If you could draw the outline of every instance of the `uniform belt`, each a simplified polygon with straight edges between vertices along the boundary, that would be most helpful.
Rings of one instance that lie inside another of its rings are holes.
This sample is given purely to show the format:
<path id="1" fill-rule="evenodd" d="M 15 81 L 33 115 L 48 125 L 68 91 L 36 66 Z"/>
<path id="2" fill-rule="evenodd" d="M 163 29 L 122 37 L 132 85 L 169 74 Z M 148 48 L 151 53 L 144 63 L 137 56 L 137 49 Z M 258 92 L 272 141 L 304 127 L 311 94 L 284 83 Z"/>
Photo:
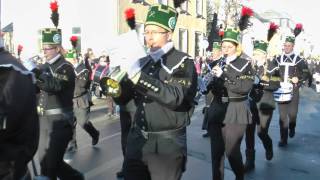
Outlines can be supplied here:
<path id="1" fill-rule="evenodd" d="M 186 134 L 186 127 L 182 127 L 180 128 L 171 130 L 161 131 L 153 132 L 141 130 L 142 134 L 147 138 L 151 136 L 166 138 L 169 138 L 181 136 Z"/>
<path id="2" fill-rule="evenodd" d="M 43 110 L 40 108 L 39 109 L 41 110 L 38 110 L 39 114 L 43 116 L 55 115 L 60 114 L 71 112 L 73 111 L 73 107 L 69 107 L 67 108 L 57 108 L 53 109 Z"/>
<path id="3" fill-rule="evenodd" d="M 247 94 L 246 96 L 234 97 L 222 97 L 222 102 L 240 102 L 244 101 L 248 99 L 248 98 Z"/>

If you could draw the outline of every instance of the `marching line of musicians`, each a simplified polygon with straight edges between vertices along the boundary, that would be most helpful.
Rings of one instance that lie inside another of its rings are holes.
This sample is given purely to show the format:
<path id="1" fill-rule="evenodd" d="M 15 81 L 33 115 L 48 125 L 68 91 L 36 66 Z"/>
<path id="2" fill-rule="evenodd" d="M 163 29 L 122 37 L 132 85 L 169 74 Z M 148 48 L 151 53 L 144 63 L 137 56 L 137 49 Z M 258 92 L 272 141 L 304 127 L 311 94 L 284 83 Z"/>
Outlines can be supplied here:
<path id="1" fill-rule="evenodd" d="M 219 180 L 224 179 L 224 159 L 226 155 L 237 180 L 244 180 L 244 173 L 255 168 L 255 128 L 265 149 L 265 158 L 270 161 L 273 157 L 273 142 L 268 133 L 269 126 L 276 105 L 278 103 L 280 132 L 279 148 L 288 146 L 288 137 L 293 138 L 295 134 L 299 100 L 299 88 L 311 75 L 304 60 L 293 52 L 295 37 L 289 35 L 285 41 L 283 54 L 272 59 L 267 59 L 268 42 L 260 40 L 254 42 L 254 53 L 252 58 L 242 53 L 240 45 L 240 31 L 234 27 L 227 27 L 220 42 L 214 42 L 214 60 L 208 64 L 208 73 L 204 76 L 205 81 L 200 85 L 200 93 L 207 94 L 204 123 L 211 140 L 212 179 Z M 0 47 L 1 69 L 1 105 L 1 129 L 1 157 L 0 161 L 1 171 L 0 178 L 21 179 L 25 177 L 27 164 L 38 150 L 41 170 L 33 173 L 47 179 L 84 179 L 84 175 L 65 162 L 63 158 L 69 143 L 75 147 L 75 126 L 77 122 L 92 138 L 92 145 L 97 145 L 99 138 L 99 132 L 89 120 L 90 105 L 89 80 L 90 69 L 86 63 L 77 61 L 77 53 L 73 50 L 64 53 L 61 44 L 61 30 L 56 27 L 42 29 L 42 42 L 46 63 L 37 68 L 31 63 L 23 66 L 4 49 Z M 172 40 L 178 14 L 175 9 L 161 4 L 150 6 L 145 25 L 145 39 L 150 50 L 145 58 L 138 59 L 141 65 L 139 73 L 133 74 L 127 73 L 118 84 L 106 83 L 104 93 L 112 96 L 116 103 L 120 105 L 121 141 L 124 159 L 121 175 L 127 180 L 177 180 L 181 178 L 186 166 L 187 158 L 187 143 L 186 128 L 190 123 L 190 118 L 194 110 L 197 87 L 197 75 L 193 60 L 190 56 L 175 49 Z M 245 163 L 243 163 L 240 147 L 244 135 L 246 135 Z M 36 107 L 36 93 L 38 93 L 38 104 Z"/>

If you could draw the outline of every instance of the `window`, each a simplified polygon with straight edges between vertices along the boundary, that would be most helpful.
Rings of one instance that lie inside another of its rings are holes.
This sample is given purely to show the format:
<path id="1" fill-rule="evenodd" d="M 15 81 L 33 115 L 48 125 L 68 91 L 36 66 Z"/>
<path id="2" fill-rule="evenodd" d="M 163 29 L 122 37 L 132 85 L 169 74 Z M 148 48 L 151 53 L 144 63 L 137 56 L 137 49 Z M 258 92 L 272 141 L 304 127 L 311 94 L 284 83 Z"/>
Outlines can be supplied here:
<path id="1" fill-rule="evenodd" d="M 159 4 L 168 5 L 168 0 L 158 0 L 158 2 Z"/>
<path id="2" fill-rule="evenodd" d="M 203 0 L 196 0 L 196 13 L 197 17 L 203 17 Z"/>
<path id="3" fill-rule="evenodd" d="M 144 0 L 131 0 L 132 3 L 144 3 Z"/>
<path id="4" fill-rule="evenodd" d="M 144 24 L 140 23 L 136 23 L 136 29 L 140 43 L 143 45 L 146 45 L 146 43 L 143 35 L 144 31 Z"/>
<path id="5" fill-rule="evenodd" d="M 196 32 L 195 35 L 195 56 L 193 57 L 196 57 L 200 55 L 201 49 L 200 45 L 202 37 L 201 39 L 201 33 L 200 32 Z"/>
<path id="6" fill-rule="evenodd" d="M 180 7 L 181 7 L 181 13 L 186 13 L 188 10 L 188 1 L 184 1 L 186 2 L 182 3 Z"/>
<path id="7" fill-rule="evenodd" d="M 188 53 L 188 31 L 185 29 L 179 29 L 179 50 L 183 52 Z"/>

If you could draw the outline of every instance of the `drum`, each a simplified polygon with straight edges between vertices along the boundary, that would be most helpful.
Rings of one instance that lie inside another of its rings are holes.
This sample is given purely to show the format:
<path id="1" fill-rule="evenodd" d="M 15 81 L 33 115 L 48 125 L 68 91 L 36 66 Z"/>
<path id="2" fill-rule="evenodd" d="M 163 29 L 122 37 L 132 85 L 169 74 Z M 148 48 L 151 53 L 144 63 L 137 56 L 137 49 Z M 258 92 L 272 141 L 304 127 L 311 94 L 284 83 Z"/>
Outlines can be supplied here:
<path id="1" fill-rule="evenodd" d="M 316 88 L 316 92 L 319 93 L 320 93 L 320 80 L 318 80 L 315 82 L 316 86 L 315 84 Z"/>
<path id="2" fill-rule="evenodd" d="M 315 73 L 313 76 L 315 84 L 315 89 L 317 93 L 320 93 L 320 74 L 319 73 Z"/>
<path id="3" fill-rule="evenodd" d="M 277 90 L 273 92 L 274 100 L 277 102 L 281 103 L 291 101 L 293 94 L 293 85 L 290 83 L 285 83 L 281 82 L 280 85 L 281 87 Z"/>
<path id="4" fill-rule="evenodd" d="M 106 66 L 97 65 L 93 70 L 91 77 L 91 79 L 94 83 L 98 83 L 99 84 L 101 79 L 106 76 L 107 76 L 107 75 L 109 72 L 109 67 L 108 65 Z"/>

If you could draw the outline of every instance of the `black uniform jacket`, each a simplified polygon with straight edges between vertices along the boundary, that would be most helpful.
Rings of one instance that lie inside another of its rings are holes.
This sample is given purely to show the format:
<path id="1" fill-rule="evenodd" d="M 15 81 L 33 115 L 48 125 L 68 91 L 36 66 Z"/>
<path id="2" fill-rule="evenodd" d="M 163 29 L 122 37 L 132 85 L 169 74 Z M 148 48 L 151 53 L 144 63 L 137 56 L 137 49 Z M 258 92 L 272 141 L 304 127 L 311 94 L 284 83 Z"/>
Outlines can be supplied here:
<path id="1" fill-rule="evenodd" d="M 36 109 L 36 95 L 33 75 L 29 72 L 12 56 L 7 52 L 2 49 L 0 52 L 0 116 L 0 161 L 15 161 L 17 166 L 21 163 L 25 165 L 29 161 L 31 160 L 37 149 L 39 138 L 39 121 Z"/>
<path id="2" fill-rule="evenodd" d="M 212 82 L 208 85 L 208 89 L 210 89 L 214 95 L 214 102 L 209 109 L 219 109 L 219 111 L 217 110 L 212 111 L 212 114 L 209 114 L 209 123 L 221 123 L 223 120 L 223 123 L 231 123 L 246 124 L 251 123 L 250 113 L 246 101 L 248 97 L 249 92 L 252 87 L 254 77 L 254 73 L 250 61 L 239 56 L 237 58 L 224 66 L 223 70 L 223 74 L 218 78 L 214 78 Z M 223 106 L 220 105 L 223 104 Z"/>
<path id="3" fill-rule="evenodd" d="M 288 63 L 290 64 L 288 72 L 289 78 L 290 79 L 293 77 L 298 77 L 299 81 L 298 86 L 299 86 L 305 81 L 308 79 L 309 72 L 308 67 L 304 60 L 299 56 L 294 54 L 292 54 L 288 56 L 284 54 L 275 58 L 274 61 L 276 61 L 277 66 L 278 64 L 280 74 L 281 82 L 285 81 L 284 80 L 285 70 L 285 66 L 284 64 Z"/>
<path id="4" fill-rule="evenodd" d="M 52 64 L 46 63 L 40 68 L 42 72 L 40 76 L 37 81 L 37 85 L 41 91 L 40 95 L 39 104 L 41 110 L 45 110 L 63 108 L 71 108 L 72 110 L 73 104 L 73 99 L 75 83 L 75 74 L 74 69 L 72 64 L 68 62 L 62 56 Z"/>
<path id="5" fill-rule="evenodd" d="M 85 108 L 89 107 L 89 95 L 88 90 L 90 87 L 89 71 L 86 67 L 85 64 L 81 63 L 75 69 L 76 78 L 75 83 L 74 100 L 73 98 L 74 107 L 77 108 Z"/>
<path id="6" fill-rule="evenodd" d="M 275 109 L 275 103 L 273 95 L 273 91 L 276 91 L 279 87 L 280 89 L 280 80 L 279 67 L 278 67 L 276 62 L 272 61 L 268 61 L 264 66 L 258 67 L 257 68 L 257 75 L 259 76 L 260 80 L 260 85 L 262 85 L 263 89 L 263 94 L 261 99 L 258 104 L 258 108 L 261 109 Z"/>
<path id="7" fill-rule="evenodd" d="M 121 87 L 122 93 L 120 97 L 115 99 L 116 103 L 125 104 L 133 98 L 137 108 L 132 127 L 143 131 L 145 142 L 139 145 L 139 141 L 134 140 L 134 133 L 129 133 L 127 155 L 141 153 L 142 146 L 145 152 L 156 152 L 161 154 L 186 155 L 186 136 L 185 128 L 190 122 L 190 116 L 189 112 L 193 105 L 193 100 L 197 90 L 197 76 L 193 61 L 188 55 L 173 48 L 156 62 L 149 56 L 140 59 L 141 64 L 146 64 L 143 68 L 139 79 L 136 85 L 131 85 L 126 81 L 122 81 Z M 144 132 L 166 132 L 179 129 L 183 129 L 183 133 L 169 136 L 155 136 L 151 133 L 147 134 Z"/>

